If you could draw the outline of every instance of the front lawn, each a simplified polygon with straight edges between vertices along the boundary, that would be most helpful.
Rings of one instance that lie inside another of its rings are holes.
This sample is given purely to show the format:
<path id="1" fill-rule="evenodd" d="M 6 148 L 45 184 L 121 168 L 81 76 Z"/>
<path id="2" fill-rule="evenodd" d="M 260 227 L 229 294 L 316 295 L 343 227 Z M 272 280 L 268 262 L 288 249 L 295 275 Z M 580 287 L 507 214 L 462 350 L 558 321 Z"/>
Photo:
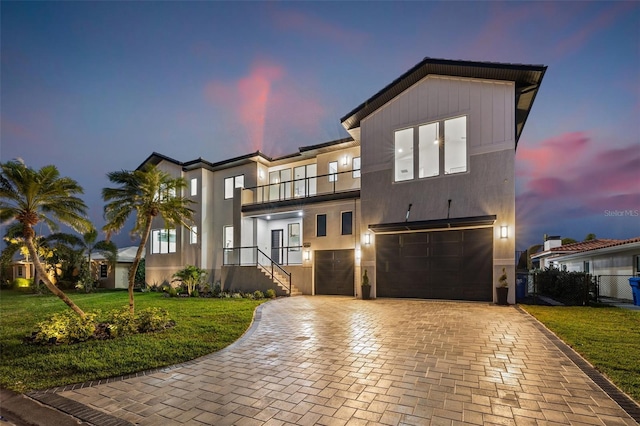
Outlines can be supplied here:
<path id="1" fill-rule="evenodd" d="M 29 335 L 37 323 L 48 318 L 54 313 L 69 309 L 59 298 L 49 295 L 35 295 L 3 290 L 0 294 L 0 387 L 20 392 L 58 386 L 123 375 L 154 368 L 176 364 L 222 349 L 237 340 L 247 329 L 251 322 L 255 308 L 264 301 L 243 299 L 183 298 L 166 298 L 160 293 L 136 293 L 136 309 L 151 307 L 165 308 L 176 322 L 176 326 L 158 333 L 140 334 L 112 340 L 93 340 L 73 345 L 43 346 L 24 344 L 23 338 Z M 104 312 L 128 306 L 128 295 L 126 291 L 104 291 L 91 294 L 69 294 L 73 301 L 86 311 L 100 310 Z"/>
<path id="2" fill-rule="evenodd" d="M 562 307 L 519 305 L 535 317 L 593 365 L 597 369 L 604 374 L 621 389 L 635 400 L 640 402 L 640 311 L 635 311 L 612 307 Z"/>

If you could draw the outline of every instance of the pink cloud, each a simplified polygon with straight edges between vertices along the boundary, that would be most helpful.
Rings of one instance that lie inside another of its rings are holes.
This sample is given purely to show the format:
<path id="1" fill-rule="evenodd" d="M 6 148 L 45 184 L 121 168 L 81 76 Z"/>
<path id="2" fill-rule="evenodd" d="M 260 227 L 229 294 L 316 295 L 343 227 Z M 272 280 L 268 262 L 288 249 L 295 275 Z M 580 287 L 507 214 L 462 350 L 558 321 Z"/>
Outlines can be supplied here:
<path id="1" fill-rule="evenodd" d="M 37 135 L 30 129 L 23 125 L 9 120 L 4 117 L 0 117 L 0 126 L 4 134 L 3 137 L 14 138 L 20 140 L 26 140 L 33 141 L 37 139 Z"/>
<path id="2" fill-rule="evenodd" d="M 589 137 L 583 132 L 573 132 L 564 134 L 542 141 L 537 147 L 531 148 L 524 146 L 520 146 L 517 152 L 517 158 L 520 163 L 518 169 L 518 176 L 529 177 L 533 179 L 546 177 L 559 171 L 564 172 L 574 164 L 576 160 L 580 159 L 589 147 Z M 571 161 L 566 160 L 571 157 Z"/>
<path id="3" fill-rule="evenodd" d="M 204 90 L 207 99 L 229 115 L 229 120 L 219 120 L 222 125 L 228 126 L 229 134 L 238 135 L 244 129 L 245 142 L 250 146 L 251 151 L 260 150 L 269 155 L 281 154 L 290 151 L 298 146 L 315 142 L 292 140 L 292 135 L 298 136 L 312 134 L 320 129 L 320 122 L 325 114 L 325 109 L 318 100 L 320 96 L 311 92 L 308 87 L 302 88 L 289 78 L 284 67 L 269 61 L 262 60 L 253 64 L 247 75 L 231 82 L 215 80 L 208 83 Z M 283 149 L 281 142 L 289 143 L 290 147 Z"/>
<path id="4" fill-rule="evenodd" d="M 287 31 L 294 31 L 300 34 L 307 34 L 322 39 L 327 39 L 345 46 L 360 46 L 365 43 L 369 37 L 366 33 L 354 31 L 350 29 L 346 29 L 322 20 L 315 16 L 295 10 L 278 10 L 273 14 L 274 23 L 281 29 Z"/>

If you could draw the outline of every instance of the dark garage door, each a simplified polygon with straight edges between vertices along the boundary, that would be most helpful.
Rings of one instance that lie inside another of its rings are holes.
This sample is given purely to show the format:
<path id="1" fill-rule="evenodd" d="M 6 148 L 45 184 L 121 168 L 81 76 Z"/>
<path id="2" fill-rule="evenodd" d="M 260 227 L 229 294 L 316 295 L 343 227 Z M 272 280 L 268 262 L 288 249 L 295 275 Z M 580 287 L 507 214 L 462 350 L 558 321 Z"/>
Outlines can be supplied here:
<path id="1" fill-rule="evenodd" d="M 493 245 L 493 227 L 480 229 L 376 235 L 376 246 L 377 296 L 384 297 L 490 301 L 493 299 L 492 271 Z"/>
<path id="2" fill-rule="evenodd" d="M 327 250 L 325 251 L 315 251 L 314 255 L 315 259 L 315 280 L 316 294 L 323 295 L 354 295 L 354 250 Z"/>

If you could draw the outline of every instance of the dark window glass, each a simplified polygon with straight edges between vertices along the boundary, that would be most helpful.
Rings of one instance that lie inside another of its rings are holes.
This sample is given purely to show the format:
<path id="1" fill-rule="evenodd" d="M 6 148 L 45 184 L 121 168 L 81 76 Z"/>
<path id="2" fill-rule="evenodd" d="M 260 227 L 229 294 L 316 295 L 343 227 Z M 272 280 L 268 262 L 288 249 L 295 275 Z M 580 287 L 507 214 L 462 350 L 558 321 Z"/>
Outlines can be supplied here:
<path id="1" fill-rule="evenodd" d="M 326 214 L 320 214 L 318 215 L 317 216 L 317 235 L 318 237 L 322 236 L 326 236 Z"/>
<path id="2" fill-rule="evenodd" d="M 352 233 L 352 212 L 350 211 L 348 212 L 342 212 L 342 235 L 351 235 Z"/>

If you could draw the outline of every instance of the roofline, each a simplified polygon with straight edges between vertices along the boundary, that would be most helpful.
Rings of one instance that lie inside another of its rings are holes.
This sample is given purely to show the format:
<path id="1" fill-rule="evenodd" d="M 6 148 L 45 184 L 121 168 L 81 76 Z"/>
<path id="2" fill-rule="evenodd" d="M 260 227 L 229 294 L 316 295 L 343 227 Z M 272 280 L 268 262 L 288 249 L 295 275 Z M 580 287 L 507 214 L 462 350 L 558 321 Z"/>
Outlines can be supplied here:
<path id="1" fill-rule="evenodd" d="M 442 59 L 425 57 L 423 60 L 394 80 L 389 84 L 340 119 L 347 131 L 360 127 L 360 121 L 372 113 L 428 75 L 442 75 L 455 77 L 478 78 L 516 82 L 515 135 L 515 141 L 516 147 L 536 96 L 547 69 L 545 65 L 535 65 L 457 60 Z M 489 73 L 490 70 L 516 71 L 539 73 L 531 79 L 525 79 L 525 75 L 522 75 L 523 79 L 508 78 Z M 518 116 L 518 105 L 521 95 L 530 92 L 532 89 L 534 92 L 530 101 L 525 105 L 521 105 L 523 113 Z M 487 72 L 478 74 L 477 67 Z M 381 99 L 386 95 L 390 95 L 388 99 Z"/>
<path id="2" fill-rule="evenodd" d="M 569 260 L 576 257 L 583 256 L 592 256 L 607 253 L 626 250 L 631 249 L 640 249 L 640 241 L 631 242 L 622 244 L 617 244 L 596 248 L 589 249 L 572 253 L 562 254 L 556 257 L 555 260 Z"/>
<path id="3" fill-rule="evenodd" d="M 145 159 L 135 170 L 140 170 L 148 164 L 158 165 L 161 161 L 167 161 L 183 167 L 183 163 L 170 157 L 164 155 L 154 151 L 154 152 Z"/>

